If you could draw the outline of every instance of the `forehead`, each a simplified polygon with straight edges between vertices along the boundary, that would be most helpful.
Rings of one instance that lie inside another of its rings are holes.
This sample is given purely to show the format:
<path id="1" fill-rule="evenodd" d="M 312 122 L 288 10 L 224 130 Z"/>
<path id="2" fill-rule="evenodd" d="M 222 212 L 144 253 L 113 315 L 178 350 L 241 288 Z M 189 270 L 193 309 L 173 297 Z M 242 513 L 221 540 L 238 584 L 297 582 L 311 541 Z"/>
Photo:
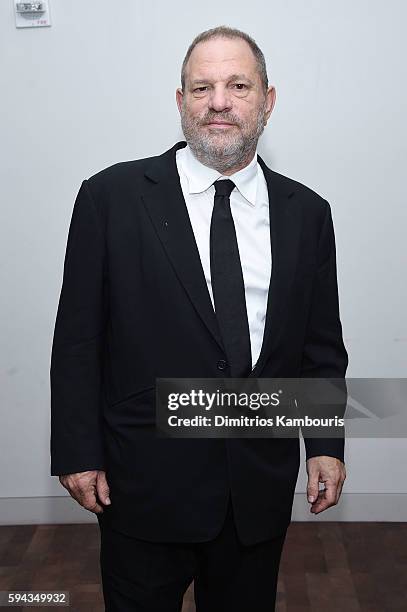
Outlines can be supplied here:
<path id="1" fill-rule="evenodd" d="M 204 42 L 198 43 L 191 53 L 187 66 L 187 72 L 189 79 L 210 78 L 217 78 L 221 79 L 225 78 L 230 74 L 244 74 L 249 78 L 255 79 L 257 74 L 257 65 L 255 57 L 248 43 L 244 40 L 239 38 L 235 39 L 215 38 Z"/>

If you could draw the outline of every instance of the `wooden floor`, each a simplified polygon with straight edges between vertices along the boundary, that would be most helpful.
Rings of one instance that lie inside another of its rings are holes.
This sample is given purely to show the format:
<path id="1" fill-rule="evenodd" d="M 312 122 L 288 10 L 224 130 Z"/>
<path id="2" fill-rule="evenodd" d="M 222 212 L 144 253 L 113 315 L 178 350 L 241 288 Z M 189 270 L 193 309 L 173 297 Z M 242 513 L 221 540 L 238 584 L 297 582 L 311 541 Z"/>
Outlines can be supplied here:
<path id="1" fill-rule="evenodd" d="M 280 568 L 276 612 L 386 612 L 407 611 L 407 523 L 304 523 L 291 523 L 288 531 Z M 71 606 L 67 609 L 73 612 L 100 612 L 104 610 L 99 567 L 99 526 L 89 525 L 44 525 L 0 526 L 0 590 L 70 590 Z M 195 612 L 192 584 L 184 599 L 183 612 Z M 1 610 L 22 611 L 35 608 L 2 607 Z"/>

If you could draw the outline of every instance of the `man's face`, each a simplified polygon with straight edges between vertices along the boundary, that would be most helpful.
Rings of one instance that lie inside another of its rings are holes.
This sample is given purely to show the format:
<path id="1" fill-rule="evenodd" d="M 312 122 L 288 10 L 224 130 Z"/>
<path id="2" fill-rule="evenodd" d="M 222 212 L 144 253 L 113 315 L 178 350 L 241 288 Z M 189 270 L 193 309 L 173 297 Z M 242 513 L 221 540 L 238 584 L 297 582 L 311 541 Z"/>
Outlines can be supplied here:
<path id="1" fill-rule="evenodd" d="M 185 138 L 195 155 L 201 162 L 222 172 L 249 162 L 255 151 L 260 136 L 274 107 L 275 97 L 274 86 L 264 91 L 254 55 L 248 43 L 242 39 L 215 38 L 198 44 L 191 53 L 186 70 L 185 91 L 177 89 L 176 95 L 177 103 L 181 116 L 181 123 Z"/>

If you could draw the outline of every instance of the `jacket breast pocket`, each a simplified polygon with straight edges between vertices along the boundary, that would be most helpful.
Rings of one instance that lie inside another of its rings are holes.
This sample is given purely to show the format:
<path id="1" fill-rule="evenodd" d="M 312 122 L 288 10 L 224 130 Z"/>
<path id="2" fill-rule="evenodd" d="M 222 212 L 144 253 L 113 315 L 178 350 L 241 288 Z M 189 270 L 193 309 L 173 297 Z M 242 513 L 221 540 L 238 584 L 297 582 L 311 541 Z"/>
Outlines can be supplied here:
<path id="1" fill-rule="evenodd" d="M 296 272 L 296 280 L 297 282 L 305 279 L 308 280 L 313 278 L 316 272 L 317 266 L 316 259 L 307 257 L 308 258 L 300 258 L 297 263 Z"/>

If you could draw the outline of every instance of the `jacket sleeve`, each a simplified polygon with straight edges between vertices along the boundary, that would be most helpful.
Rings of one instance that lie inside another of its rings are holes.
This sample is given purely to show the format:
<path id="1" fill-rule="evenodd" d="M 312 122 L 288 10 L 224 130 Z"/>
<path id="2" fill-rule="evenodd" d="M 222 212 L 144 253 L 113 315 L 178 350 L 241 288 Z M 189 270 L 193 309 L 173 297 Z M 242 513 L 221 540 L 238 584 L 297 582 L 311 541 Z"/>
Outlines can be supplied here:
<path id="1" fill-rule="evenodd" d="M 346 386 L 345 375 L 348 363 L 348 356 L 343 341 L 339 310 L 337 279 L 335 238 L 330 206 L 326 201 L 326 210 L 318 245 L 318 267 L 314 281 L 313 294 L 305 338 L 300 378 L 313 378 L 336 379 L 334 383 L 340 392 L 335 395 L 340 398 L 339 403 L 329 405 L 324 415 L 328 417 L 334 414 L 343 418 L 346 407 Z M 345 440 L 344 427 L 334 427 L 336 437 L 315 437 L 315 429 L 314 436 L 306 437 L 307 428 L 302 428 L 306 453 L 306 459 L 319 455 L 327 455 L 336 457 L 344 463 L 344 448 Z M 321 408 L 319 404 L 317 412 L 321 417 Z M 323 430 L 329 433 L 329 428 Z"/>
<path id="2" fill-rule="evenodd" d="M 63 272 L 63 279 L 56 318 L 52 345 L 50 373 L 51 401 L 51 436 L 50 440 L 51 462 L 51 475 L 59 475 L 96 469 L 104 469 L 103 440 L 101 407 L 102 367 L 107 315 L 107 305 L 105 263 L 105 240 L 100 217 L 97 211 L 86 180 L 80 186 L 73 209 L 68 235 Z"/>

